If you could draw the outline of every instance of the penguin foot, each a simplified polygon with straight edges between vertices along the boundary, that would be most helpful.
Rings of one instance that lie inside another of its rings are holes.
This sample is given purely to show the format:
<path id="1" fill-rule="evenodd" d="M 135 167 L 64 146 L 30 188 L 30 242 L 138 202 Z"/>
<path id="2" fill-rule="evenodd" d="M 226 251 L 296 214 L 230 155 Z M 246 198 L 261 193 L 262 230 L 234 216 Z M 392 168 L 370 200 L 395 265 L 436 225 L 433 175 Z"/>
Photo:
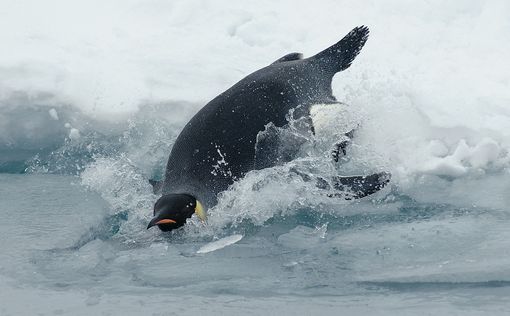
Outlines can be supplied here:
<path id="1" fill-rule="evenodd" d="M 338 193 L 328 194 L 329 197 L 339 197 L 346 200 L 359 199 L 375 193 L 385 187 L 391 181 L 391 174 L 387 172 L 381 172 L 365 176 L 337 176 L 332 178 L 332 187 L 342 193 Z"/>
<path id="2" fill-rule="evenodd" d="M 338 142 L 334 144 L 332 152 L 331 151 L 331 156 L 334 162 L 339 162 L 341 158 L 342 159 L 346 157 L 347 153 L 347 147 L 352 143 L 352 139 L 354 135 L 355 131 L 355 129 L 354 129 L 350 131 L 344 134 L 344 135 Z"/>

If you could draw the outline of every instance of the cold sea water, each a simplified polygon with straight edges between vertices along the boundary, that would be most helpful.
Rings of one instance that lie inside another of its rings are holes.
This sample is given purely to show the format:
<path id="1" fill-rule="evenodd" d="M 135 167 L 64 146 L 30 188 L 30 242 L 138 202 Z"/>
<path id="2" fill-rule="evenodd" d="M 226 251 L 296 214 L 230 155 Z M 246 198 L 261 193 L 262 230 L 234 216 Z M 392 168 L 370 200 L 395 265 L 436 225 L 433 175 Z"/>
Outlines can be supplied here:
<path id="1" fill-rule="evenodd" d="M 362 1 L 277 2 L 179 1 L 90 1 L 77 4 L 64 1 L 37 2 L 4 0 L 0 4 L 0 171 L 0 315 L 476 315 L 510 315 L 510 76 L 508 72 L 510 41 L 510 8 L 506 1 L 430 1 L 425 3 Z M 369 41 L 350 69 L 335 76 L 333 91 L 343 105 L 315 105 L 312 112 L 316 135 L 301 132 L 294 121 L 280 130 L 282 150 L 300 148 L 293 161 L 272 168 L 251 172 L 220 195 L 205 224 L 193 217 L 184 228 L 167 233 L 146 229 L 156 199 L 148 180 L 161 178 L 173 142 L 187 121 L 208 101 L 246 75 L 292 51 L 302 51 L 307 57 L 336 41 L 360 23 L 372 27 Z M 393 173 L 389 186 L 369 197 L 354 201 L 331 198 L 297 173 L 316 176 L 369 174 L 382 171 Z M 357 131 L 345 157 L 335 164 L 329 151 L 342 135 L 355 127 Z"/>

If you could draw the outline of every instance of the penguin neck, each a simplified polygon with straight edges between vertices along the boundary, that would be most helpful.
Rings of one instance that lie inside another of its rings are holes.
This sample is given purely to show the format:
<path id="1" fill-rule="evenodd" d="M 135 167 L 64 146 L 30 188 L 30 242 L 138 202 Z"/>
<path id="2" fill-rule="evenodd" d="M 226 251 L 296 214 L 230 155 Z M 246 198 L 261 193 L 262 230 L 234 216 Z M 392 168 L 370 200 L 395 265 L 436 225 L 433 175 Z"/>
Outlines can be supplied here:
<path id="1" fill-rule="evenodd" d="M 216 195 L 204 189 L 197 185 L 194 185 L 190 183 L 179 185 L 172 185 L 166 186 L 166 190 L 162 191 L 163 195 L 168 194 L 185 194 L 193 196 L 197 200 L 207 209 L 209 209 L 217 204 L 217 200 Z"/>

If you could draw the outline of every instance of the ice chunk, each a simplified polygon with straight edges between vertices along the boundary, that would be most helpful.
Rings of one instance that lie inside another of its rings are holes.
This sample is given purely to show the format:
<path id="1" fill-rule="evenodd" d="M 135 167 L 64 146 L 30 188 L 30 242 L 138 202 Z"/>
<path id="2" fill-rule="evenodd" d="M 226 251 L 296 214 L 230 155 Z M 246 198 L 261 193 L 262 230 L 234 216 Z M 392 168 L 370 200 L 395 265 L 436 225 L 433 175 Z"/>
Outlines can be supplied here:
<path id="1" fill-rule="evenodd" d="M 432 159 L 427 162 L 423 170 L 426 173 L 440 176 L 459 177 L 465 175 L 469 170 L 461 164 L 458 160 L 451 156 L 441 159 Z"/>
<path id="2" fill-rule="evenodd" d="M 51 108 L 48 112 L 52 119 L 58 121 L 59 119 L 59 117 L 57 111 L 53 108 Z"/>
<path id="3" fill-rule="evenodd" d="M 469 147 L 464 139 L 461 139 L 455 150 L 456 151 L 452 154 L 452 158 L 458 161 L 459 162 L 469 157 L 470 155 L 470 147 Z"/>
<path id="4" fill-rule="evenodd" d="M 496 161 L 500 155 L 501 151 L 500 145 L 497 142 L 490 138 L 485 138 L 471 148 L 464 139 L 460 140 L 455 150 L 451 155 L 442 158 L 438 158 L 444 155 L 444 148 L 434 145 L 435 149 L 431 150 L 431 153 L 436 157 L 431 157 L 425 164 L 423 171 L 426 173 L 442 176 L 459 177 L 473 172 L 478 169 L 487 169 L 490 163 Z M 431 143 L 430 149 L 433 148 Z"/>
<path id="5" fill-rule="evenodd" d="M 472 149 L 471 156 L 469 161 L 472 166 L 476 168 L 483 168 L 487 166 L 491 162 L 495 161 L 498 157 L 500 153 L 500 147 L 493 139 L 489 138 L 485 138 L 480 142 Z"/>
<path id="6" fill-rule="evenodd" d="M 209 243 L 201 247 L 201 248 L 196 252 L 200 254 L 202 253 L 206 253 L 221 249 L 225 247 L 233 244 L 236 243 L 241 240 L 244 236 L 239 234 L 235 234 L 237 235 L 232 235 Z"/>
<path id="7" fill-rule="evenodd" d="M 71 128 L 69 133 L 69 137 L 71 140 L 75 140 L 79 138 L 80 138 L 80 134 L 79 130 L 75 128 Z"/>
<path id="8" fill-rule="evenodd" d="M 428 145 L 428 149 L 433 156 L 438 157 L 443 157 L 447 155 L 448 153 L 448 148 L 442 141 L 438 140 L 432 140 Z"/>

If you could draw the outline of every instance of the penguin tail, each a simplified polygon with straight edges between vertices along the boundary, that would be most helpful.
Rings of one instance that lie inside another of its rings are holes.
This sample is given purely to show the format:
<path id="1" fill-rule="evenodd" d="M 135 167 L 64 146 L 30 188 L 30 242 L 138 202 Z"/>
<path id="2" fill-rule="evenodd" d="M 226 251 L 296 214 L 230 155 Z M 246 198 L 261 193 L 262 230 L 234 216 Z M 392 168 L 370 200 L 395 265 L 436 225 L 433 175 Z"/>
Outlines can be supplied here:
<path id="1" fill-rule="evenodd" d="M 343 38 L 338 42 L 330 47 L 311 57 L 310 58 L 311 61 L 316 64 L 324 71 L 332 75 L 348 68 L 364 46 L 368 38 L 369 32 L 369 28 L 365 26 L 361 26 L 353 29 Z"/>

